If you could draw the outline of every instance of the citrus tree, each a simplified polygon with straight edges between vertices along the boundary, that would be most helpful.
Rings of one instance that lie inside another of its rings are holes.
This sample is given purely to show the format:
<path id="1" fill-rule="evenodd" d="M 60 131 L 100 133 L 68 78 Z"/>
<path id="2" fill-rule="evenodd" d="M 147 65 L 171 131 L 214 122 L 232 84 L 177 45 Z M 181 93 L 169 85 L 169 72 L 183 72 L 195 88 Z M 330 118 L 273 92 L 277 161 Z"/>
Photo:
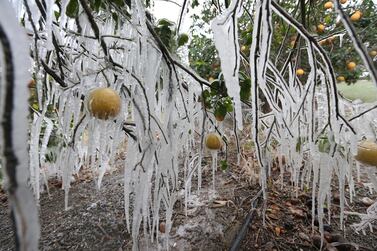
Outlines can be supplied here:
<path id="1" fill-rule="evenodd" d="M 45 178 L 51 172 L 61 180 L 65 194 L 65 209 L 69 210 L 69 192 L 72 176 L 84 168 L 92 170 L 96 175 L 98 189 L 106 171 L 113 165 L 125 141 L 127 150 L 124 164 L 125 221 L 136 251 L 141 228 L 153 240 L 158 239 L 160 215 L 164 214 L 167 234 L 171 229 L 173 210 L 180 190 L 184 188 L 186 207 L 192 191 L 201 189 L 202 161 L 206 148 L 211 149 L 213 173 L 217 168 L 217 151 L 227 144 L 227 138 L 233 137 L 239 147 L 238 131 L 243 130 L 245 106 L 252 117 L 252 137 L 261 174 L 260 184 L 265 199 L 267 195 L 267 177 L 274 158 L 273 153 L 278 152 L 287 158 L 286 165 L 280 169 L 290 171 L 292 184 L 298 187 L 311 187 L 313 196 L 319 202 L 311 207 L 314 216 L 316 207 L 322 233 L 325 202 L 330 200 L 331 180 L 337 173 L 340 193 L 341 223 L 343 219 L 345 185 L 349 187 L 350 195 L 354 193 L 353 170 L 358 141 L 372 133 L 358 120 L 374 111 L 375 106 L 361 112 L 353 110 L 337 96 L 336 78 L 341 70 L 335 67 L 330 49 L 320 45 L 325 35 L 318 36 L 317 32 L 326 32 L 333 37 L 337 28 L 329 28 L 330 22 L 311 16 L 315 6 L 304 1 L 279 3 L 271 0 L 245 1 L 206 2 L 204 9 L 208 14 L 193 20 L 200 20 L 204 33 L 213 33 L 213 39 L 208 39 L 206 34 L 193 33 L 189 48 L 191 68 L 183 63 L 177 50 L 189 40 L 187 35 L 179 33 L 182 15 L 199 4 L 184 0 L 178 25 L 166 20 L 156 20 L 146 9 L 154 4 L 150 1 L 90 0 L 25 1 L 13 1 L 21 24 L 29 35 L 30 53 L 33 63 L 29 65 L 35 87 L 31 102 L 29 164 L 22 179 L 24 189 L 27 177 L 35 198 L 39 199 L 41 185 L 47 185 Z M 20 170 L 9 151 L 4 151 L 6 176 L 13 184 L 9 192 L 12 202 L 19 207 L 13 208 L 17 224 L 18 242 L 24 246 L 32 243 L 31 249 L 36 249 L 39 234 L 35 210 L 28 212 L 24 204 L 17 203 L 31 192 L 26 189 L 17 194 L 17 176 L 13 170 Z M 368 47 L 357 34 L 358 22 L 374 8 L 370 3 L 356 17 L 352 17 L 356 7 L 343 6 L 337 0 L 333 7 L 344 26 L 344 37 L 348 36 L 360 58 L 353 64 L 345 65 L 351 70 L 363 63 L 372 80 L 377 84 L 377 75 Z M 11 45 L 19 42 L 8 29 L 2 37 L 2 67 L 25 61 L 21 56 L 15 62 L 10 51 L 15 50 Z M 233 135 L 225 135 L 223 128 L 219 125 L 227 113 L 232 113 L 234 121 Z M 5 27 L 9 3 L 3 1 L 0 10 L 1 24 Z M 26 100 L 26 94 L 10 88 L 8 83 L 8 96 Z M 53 158 L 48 157 L 48 147 L 54 144 Z M 2 146 L 10 144 L 9 138 L 3 137 Z M 12 74 L 6 70 L 7 83 L 12 80 Z M 28 81 L 20 79 L 18 83 L 27 85 Z M 27 121 L 21 120 L 17 125 L 24 125 Z M 316 31 L 311 30 L 311 24 L 316 25 Z M 345 110 L 351 110 L 346 119 Z M 317 17 L 332 14 L 316 14 Z M 294 35 L 294 44 L 289 41 Z M 182 167 L 180 158 L 185 159 Z"/>

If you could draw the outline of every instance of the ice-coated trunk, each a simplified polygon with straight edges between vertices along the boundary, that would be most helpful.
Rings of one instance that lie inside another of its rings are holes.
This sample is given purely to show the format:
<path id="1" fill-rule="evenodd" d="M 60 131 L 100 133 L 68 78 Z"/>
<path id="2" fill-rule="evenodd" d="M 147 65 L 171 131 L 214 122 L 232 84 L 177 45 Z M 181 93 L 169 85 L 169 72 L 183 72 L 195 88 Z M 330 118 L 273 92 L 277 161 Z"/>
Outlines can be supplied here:
<path id="1" fill-rule="evenodd" d="M 27 83 L 30 77 L 28 72 L 29 62 L 26 36 L 16 20 L 14 11 L 8 1 L 0 1 L 0 44 L 1 66 L 3 74 L 0 84 L 1 92 L 0 105 L 0 114 L 1 124 L 0 135 L 1 155 L 5 169 L 6 187 L 9 197 L 9 205 L 11 209 L 11 216 L 14 224 L 15 236 L 16 241 L 15 246 L 15 250 L 38 250 L 39 228 L 37 208 L 34 197 L 27 182 L 29 178 L 27 144 L 27 114 L 28 108 L 27 101 L 28 97 L 27 90 Z"/>

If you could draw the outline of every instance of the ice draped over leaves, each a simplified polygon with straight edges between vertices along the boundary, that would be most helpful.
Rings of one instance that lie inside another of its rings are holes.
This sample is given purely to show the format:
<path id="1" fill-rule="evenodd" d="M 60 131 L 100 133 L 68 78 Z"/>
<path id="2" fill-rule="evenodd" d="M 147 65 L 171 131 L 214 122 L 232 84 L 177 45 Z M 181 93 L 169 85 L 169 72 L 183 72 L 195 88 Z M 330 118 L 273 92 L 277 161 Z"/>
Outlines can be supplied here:
<path id="1" fill-rule="evenodd" d="M 18 250 L 38 250 L 38 240 L 40 235 L 37 209 L 36 202 L 28 183 L 29 176 L 28 159 L 28 147 L 27 143 L 28 135 L 28 123 L 27 119 L 28 111 L 28 107 L 27 98 L 28 94 L 27 85 L 30 79 L 30 74 L 28 71 L 32 62 L 29 57 L 28 42 L 24 29 L 22 29 L 16 17 L 16 14 L 9 1 L 0 1 L 0 67 L 1 71 L 0 92 L 0 144 L 2 168 L 5 174 L 5 187 L 8 191 L 9 197 L 9 206 L 12 212 L 11 216 L 14 222 L 16 242 Z"/>
<path id="2" fill-rule="evenodd" d="M 84 167 L 94 171 L 98 189 L 107 170 L 120 161 L 117 156 L 126 150 L 126 159 L 120 164 L 124 166 L 124 193 L 126 222 L 136 250 L 140 233 L 152 240 L 159 239 L 158 227 L 162 217 L 166 223 L 166 234 L 171 230 L 174 203 L 180 199 L 178 192 L 184 187 L 185 203 L 187 208 L 192 187 L 191 180 L 197 174 L 200 188 L 203 150 L 197 143 L 196 131 L 201 133 L 201 142 L 206 131 L 214 129 L 198 101 L 201 78 L 193 78 L 189 71 L 184 71 L 164 49 L 153 35 L 141 0 L 134 0 L 129 14 L 119 8 L 116 16 L 107 11 L 92 11 L 87 0 L 77 0 L 77 18 L 67 16 L 65 10 L 72 7 L 69 0 L 61 1 L 61 17 L 54 16 L 53 0 L 46 1 L 46 9 L 42 9 L 33 0 L 15 1 L 19 14 L 26 13 L 25 27 L 33 37 L 30 47 L 34 61 L 32 71 L 35 75 L 38 98 L 38 105 L 32 116 L 30 148 L 30 180 L 35 196 L 39 196 L 41 186 L 46 185 L 45 177 L 52 174 L 61 178 L 65 192 L 65 207 L 69 210 L 69 190 L 74 176 Z M 312 211 L 314 215 L 317 208 L 321 229 L 324 216 L 323 206 L 331 201 L 331 180 L 338 177 L 340 194 L 341 220 L 343 219 L 345 186 L 349 187 L 350 198 L 354 195 L 353 160 L 361 134 L 355 135 L 355 129 L 364 128 L 360 120 L 356 119 L 351 123 L 343 118 L 344 111 L 351 110 L 351 116 L 359 113 L 349 103 L 338 100 L 334 72 L 325 52 L 305 29 L 274 1 L 260 0 L 253 5 L 254 22 L 252 44 L 249 58 L 252 86 L 252 132 L 261 171 L 261 185 L 266 190 L 266 180 L 274 159 L 272 151 L 274 143 L 278 142 L 276 151 L 285 156 L 286 165 L 279 161 L 282 182 L 284 170 L 290 172 L 292 183 L 298 188 L 311 187 L 313 198 Z M 213 20 L 212 26 L 228 93 L 234 100 L 237 128 L 242 129 L 242 115 L 238 74 L 240 59 L 238 40 L 238 19 L 242 12 L 242 0 L 234 0 L 224 12 Z M 305 43 L 309 66 L 307 79 L 304 84 L 295 74 L 296 65 L 289 60 L 282 66 L 273 64 L 270 48 L 273 31 L 271 22 L 272 12 L 285 21 L 298 32 Z M 115 89 L 122 98 L 122 113 L 112 120 L 103 121 L 91 117 L 85 107 L 87 94 L 95 87 L 109 87 Z M 260 94 L 265 97 L 271 111 L 263 114 Z M 54 147 L 47 146 L 52 139 L 59 139 Z M 183 155 L 185 160 L 181 169 L 179 161 Z M 56 158 L 47 160 L 45 153 L 50 154 Z M 183 168 L 183 184 L 179 180 Z"/>
<path id="3" fill-rule="evenodd" d="M 243 127 L 242 122 L 242 115 L 240 95 L 239 75 L 240 59 L 240 47 L 238 41 L 238 19 L 242 14 L 242 0 L 233 0 L 228 8 L 224 12 L 213 19 L 211 25 L 213 32 L 215 45 L 218 51 L 220 59 L 222 71 L 227 89 L 228 94 L 233 100 L 235 108 L 237 126 L 240 131 Z"/>
<path id="4" fill-rule="evenodd" d="M 352 172 L 354 165 L 353 157 L 356 153 L 357 142 L 369 130 L 363 130 L 357 136 L 354 127 L 360 128 L 360 124 L 347 122 L 342 113 L 352 111 L 348 116 L 357 115 L 350 104 L 338 98 L 334 70 L 326 53 L 318 44 L 314 37 L 309 34 L 306 29 L 275 2 L 270 0 L 255 1 L 254 15 L 253 38 L 250 50 L 250 74 L 252 82 L 252 132 L 256 148 L 256 152 L 261 170 L 261 187 L 266 190 L 266 178 L 271 168 L 273 159 L 271 155 L 272 143 L 279 142 L 276 152 L 288 158 L 288 163 L 285 167 L 280 163 L 282 182 L 284 169 L 291 173 L 291 181 L 298 187 L 311 187 L 313 197 L 312 209 L 313 217 L 317 210 L 321 231 L 323 231 L 324 205 L 331 203 L 331 184 L 333 177 L 337 176 L 339 184 L 341 215 L 340 219 L 342 224 L 344 215 L 344 207 L 345 185 L 349 186 L 350 197 L 354 196 L 354 182 Z M 296 30 L 306 45 L 306 50 L 301 53 L 306 53 L 310 67 L 306 81 L 302 83 L 295 73 L 296 65 L 291 61 L 287 60 L 283 67 L 274 65 L 270 57 L 270 46 L 272 41 L 273 29 L 271 22 L 273 12 Z M 212 21 L 216 48 L 218 49 L 225 81 L 229 94 L 236 102 L 239 90 L 232 70 L 237 69 L 239 57 L 239 52 L 232 50 L 239 47 L 233 31 L 237 22 L 236 15 L 239 11 L 237 7 L 238 1 L 233 1 L 230 7 Z M 268 114 L 262 113 L 260 93 L 264 96 L 271 110 Z"/>
<path id="5" fill-rule="evenodd" d="M 196 153 L 198 149 L 194 149 L 193 138 L 202 120 L 201 104 L 198 100 L 201 86 L 190 76 L 175 65 L 151 34 L 146 22 L 148 22 L 142 2 L 138 0 L 133 1 L 130 18 L 120 11 L 116 17 L 105 11 L 94 12 L 85 0 L 77 1 L 78 15 L 75 20 L 62 12 L 59 21 L 55 15 L 51 15 L 53 4 L 48 3 L 42 12 L 34 1 L 26 1 L 23 7 L 26 12 L 25 25 L 34 38 L 30 47 L 35 61 L 33 68 L 35 75 L 38 98 L 38 104 L 32 117 L 30 155 L 31 184 L 35 195 L 39 196 L 41 186 L 47 185 L 44 177 L 54 175 L 62 178 L 62 186 L 65 191 L 65 208 L 69 209 L 70 204 L 75 202 L 69 200 L 69 192 L 74 174 L 78 174 L 83 167 L 88 168 L 95 174 L 97 187 L 100 188 L 102 179 L 110 166 L 119 165 L 119 155 L 125 150 L 124 171 L 124 193 L 127 228 L 132 234 L 134 249 L 137 249 L 138 237 L 141 232 L 149 239 L 159 238 L 160 216 L 166 223 L 166 232 L 171 230 L 173 207 L 177 199 L 180 184 L 178 179 L 180 174 L 179 161 L 182 151 Z M 87 97 L 91 90 L 97 87 L 109 87 L 115 89 L 122 98 L 122 107 L 121 114 L 112 120 L 101 120 L 91 117 L 86 108 Z M 66 9 L 72 1 L 62 1 L 62 8 Z M 48 147 L 48 142 L 57 139 L 58 144 Z M 56 159 L 46 160 L 47 152 Z M 185 183 L 190 185 L 191 179 Z"/>

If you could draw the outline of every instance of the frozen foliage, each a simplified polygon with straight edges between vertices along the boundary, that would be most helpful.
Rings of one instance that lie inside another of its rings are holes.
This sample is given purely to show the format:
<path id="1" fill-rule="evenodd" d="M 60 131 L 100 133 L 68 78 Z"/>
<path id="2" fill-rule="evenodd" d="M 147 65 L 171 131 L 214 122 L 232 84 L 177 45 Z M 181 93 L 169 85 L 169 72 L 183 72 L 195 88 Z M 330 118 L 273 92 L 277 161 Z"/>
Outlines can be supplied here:
<path id="1" fill-rule="evenodd" d="M 38 250 L 39 227 L 36 203 L 28 184 L 29 172 L 28 165 L 27 142 L 28 120 L 27 122 L 28 108 L 27 101 L 28 91 L 26 85 L 30 78 L 30 74 L 28 71 L 31 62 L 28 56 L 28 42 L 24 31 L 20 26 L 11 5 L 8 1 L 0 1 L 0 55 L 1 59 L 0 64 L 1 69 L 0 94 L 0 121 L 1 119 L 0 139 L 1 159 L 6 175 L 6 187 L 9 192 L 9 203 L 15 223 L 16 237 L 19 250 Z"/>
<path id="2" fill-rule="evenodd" d="M 284 156 L 288 161 L 287 165 L 283 166 L 280 161 L 281 175 L 286 168 L 291 174 L 291 180 L 298 188 L 311 187 L 313 199 L 312 211 L 313 217 L 317 208 L 320 228 L 323 232 L 324 204 L 330 205 L 331 199 L 331 183 L 336 174 L 340 190 L 341 224 L 344 216 L 344 201 L 345 186 L 348 185 L 351 201 L 354 194 L 354 182 L 352 172 L 355 163 L 353 157 L 357 152 L 357 143 L 362 137 L 375 138 L 369 123 L 348 122 L 343 115 L 348 109 L 348 118 L 352 121 L 352 116 L 356 116 L 361 111 L 353 111 L 354 107 L 345 101 L 340 101 L 337 93 L 334 70 L 327 55 L 317 42 L 303 27 L 275 2 L 270 0 L 256 1 L 252 9 L 254 16 L 253 38 L 250 50 L 250 73 L 252 85 L 252 109 L 253 125 L 252 133 L 255 143 L 257 156 L 261 170 L 261 185 L 265 192 L 266 186 L 266 178 L 273 161 L 271 151 L 278 141 L 276 152 Z M 270 59 L 270 47 L 273 36 L 272 13 L 274 13 L 297 31 L 306 46 L 303 52 L 307 54 L 308 61 L 310 68 L 306 82 L 302 83 L 295 73 L 297 65 L 288 59 L 281 69 L 274 65 Z M 233 36 L 232 29 L 237 22 L 237 18 L 239 11 L 236 7 L 238 1 L 233 1 L 229 9 L 213 21 L 212 25 L 214 32 L 216 46 L 218 50 L 227 87 L 236 90 L 234 81 L 226 76 L 226 71 L 238 69 L 234 63 L 239 56 L 238 50 L 233 54 L 233 50 L 238 45 Z M 262 113 L 260 93 L 264 96 L 271 110 L 268 114 Z M 365 54 L 365 50 L 355 37 L 354 41 L 359 52 Z M 348 27 L 349 34 L 354 37 L 352 30 Z M 363 115 L 363 120 L 368 119 L 368 115 Z M 372 75 L 375 70 L 369 66 Z M 369 57 L 362 55 L 366 62 Z M 368 121 L 373 121 L 371 113 Z M 330 210 L 328 216 L 330 220 Z"/>
<path id="3" fill-rule="evenodd" d="M 228 91 L 228 95 L 233 98 L 236 114 L 237 128 L 242 131 L 242 118 L 241 107 L 239 79 L 238 75 L 240 64 L 240 47 L 238 41 L 238 19 L 242 13 L 242 0 L 234 0 L 226 10 L 212 21 L 212 29 L 214 34 L 215 44 L 220 56 L 222 73 L 224 74 L 225 83 Z"/>
<path id="4" fill-rule="evenodd" d="M 366 214 L 351 213 L 349 214 L 353 214 L 357 215 L 361 217 L 361 222 L 356 224 L 351 225 L 355 228 L 356 231 L 361 231 L 365 234 L 367 229 L 368 229 L 372 232 L 374 231 L 372 230 L 376 227 L 377 219 L 377 202 L 376 202 L 370 206 L 367 210 Z"/>
<path id="5" fill-rule="evenodd" d="M 190 169 L 186 183 L 187 191 L 191 191 L 191 176 L 201 171 L 201 155 L 194 151 L 194 133 L 202 122 L 201 103 L 197 101 L 201 89 L 193 78 L 178 66 L 174 65 L 171 58 L 150 31 L 143 6 L 140 0 L 135 0 L 132 4 L 131 16 L 127 18 L 125 6 L 123 15 L 115 17 L 106 11 L 93 12 L 89 9 L 86 1 L 80 1 L 79 15 L 75 22 L 63 13 L 59 19 L 49 13 L 53 12 L 52 0 L 46 6 L 46 12 L 40 10 L 38 5 L 33 1 L 26 1 L 23 10 L 27 15 L 25 26 L 37 38 L 31 46 L 35 61 L 33 69 L 36 77 L 39 106 L 32 116 L 30 151 L 30 160 L 31 184 L 35 195 L 39 197 L 40 187 L 47 186 L 45 176 L 54 175 L 62 179 L 62 187 L 65 191 L 65 209 L 69 209 L 69 191 L 73 175 L 78 173 L 83 167 L 90 168 L 97 177 L 97 186 L 99 189 L 104 175 L 115 162 L 119 152 L 125 149 L 121 147 L 126 141 L 127 156 L 124 163 L 124 190 L 126 222 L 136 248 L 140 231 L 152 240 L 160 236 L 158 229 L 161 215 L 165 212 L 166 232 L 171 230 L 173 207 L 177 199 L 177 192 L 180 188 L 179 180 L 179 157 L 181 153 L 192 153 L 192 158 L 188 159 L 188 163 L 196 163 Z M 109 120 L 100 120 L 92 117 L 86 107 L 88 93 L 95 87 L 111 87 L 119 93 L 122 99 L 121 115 Z M 54 146 L 48 147 L 49 141 L 57 141 Z M 62 1 L 62 9 L 66 8 L 68 1 Z"/>
<path id="6" fill-rule="evenodd" d="M 87 0 L 78 0 L 78 17 L 70 18 L 65 13 L 69 0 L 61 1 L 61 17 L 54 16 L 54 1 L 46 0 L 46 9 L 30 0 L 14 1 L 19 17 L 25 14 L 25 28 L 34 36 L 30 47 L 34 61 L 32 70 L 35 76 L 38 99 L 38 107 L 32 117 L 30 148 L 30 180 L 35 196 L 39 197 L 41 187 L 47 186 L 46 176 L 55 175 L 62 179 L 62 187 L 65 191 L 65 208 L 69 209 L 69 190 L 74 174 L 78 175 L 83 167 L 91 169 L 96 176 L 96 184 L 99 189 L 105 173 L 113 167 L 126 142 L 126 158 L 124 162 L 124 193 L 126 222 L 136 250 L 140 233 L 153 241 L 160 237 L 159 226 L 161 216 L 166 223 L 166 234 L 171 230 L 173 210 L 180 189 L 184 187 L 185 207 L 195 204 L 196 189 L 200 191 L 204 135 L 206 131 L 218 131 L 222 134 L 222 128 L 215 125 L 212 116 L 202 109 L 198 97 L 202 90 L 200 84 L 208 84 L 171 55 L 156 35 L 141 0 L 131 0 L 132 8 L 106 5 L 107 10 L 92 11 Z M 341 222 L 343 218 L 345 185 L 349 185 L 350 198 L 354 195 L 354 179 L 352 173 L 358 140 L 364 136 L 373 134 L 366 125 L 359 122 L 357 115 L 360 111 L 351 104 L 338 99 L 333 68 L 326 54 L 316 41 L 305 29 L 274 1 L 262 0 L 253 5 L 254 20 L 253 37 L 249 59 L 252 84 L 252 133 L 261 170 L 260 181 L 266 198 L 266 180 L 274 159 L 272 152 L 276 151 L 286 158 L 286 164 L 279 158 L 282 175 L 284 170 L 291 173 L 292 182 L 297 188 L 312 187 L 313 200 L 312 213 L 317 209 L 322 231 L 324 214 L 323 206 L 331 201 L 331 181 L 337 177 L 340 190 Z M 242 0 L 234 0 L 226 11 L 212 21 L 216 47 L 220 55 L 222 70 L 228 91 L 234 102 L 236 126 L 234 132 L 242 128 L 242 119 L 238 73 L 240 62 L 239 46 L 237 40 L 237 19 L 242 12 Z M 305 44 L 310 69 L 305 84 L 295 74 L 296 65 L 288 59 L 281 69 L 272 62 L 270 47 L 273 36 L 272 12 L 297 30 Z M 121 113 L 111 120 L 100 120 L 92 117 L 86 106 L 89 92 L 95 87 L 110 87 L 117 91 L 122 98 Z M 272 110 L 267 113 L 262 112 L 260 92 Z M 214 152 L 212 169 L 215 174 L 217 157 Z M 201 147 L 194 147 L 198 139 L 195 133 L 200 134 Z M 193 188 L 191 182 L 197 174 L 198 186 Z M 183 167 L 179 162 L 181 155 L 184 160 Z M 348 113 L 349 122 L 342 116 Z M 183 185 L 179 177 L 183 172 Z M 110 10 L 116 11 L 117 15 L 112 15 Z M 19 137 L 25 136 L 26 128 Z M 168 247 L 168 233 L 166 241 Z"/>

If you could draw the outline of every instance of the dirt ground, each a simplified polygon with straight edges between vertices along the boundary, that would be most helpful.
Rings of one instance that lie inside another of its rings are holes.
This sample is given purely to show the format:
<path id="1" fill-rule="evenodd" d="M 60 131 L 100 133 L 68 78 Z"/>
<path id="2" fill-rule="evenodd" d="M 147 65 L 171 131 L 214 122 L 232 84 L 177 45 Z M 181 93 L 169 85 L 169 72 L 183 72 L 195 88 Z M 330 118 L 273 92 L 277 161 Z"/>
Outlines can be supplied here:
<path id="1" fill-rule="evenodd" d="M 131 238 L 126 229 L 124 214 L 123 193 L 123 177 L 121 169 L 105 176 L 101 190 L 95 189 L 95 182 L 90 176 L 83 173 L 72 186 L 69 199 L 71 208 L 67 211 L 64 210 L 64 191 L 60 189 L 60 183 L 56 181 L 50 181 L 50 195 L 43 193 L 40 200 L 41 223 L 41 231 L 40 250 L 130 250 L 132 246 Z M 241 166 L 237 166 L 233 160 L 228 171 L 217 171 L 216 180 L 216 194 L 212 189 L 212 175 L 210 169 L 210 159 L 208 156 L 204 175 L 203 188 L 200 194 L 193 194 L 198 206 L 189 207 L 186 216 L 183 197 L 176 203 L 173 218 L 173 228 L 169 236 L 170 250 L 229 250 L 247 215 L 250 211 L 251 201 L 261 188 L 251 179 L 252 175 L 250 171 Z M 254 218 L 247 228 L 246 234 L 237 250 L 320 250 L 320 239 L 317 225 L 312 230 L 311 223 L 311 197 L 310 192 L 299 191 L 297 198 L 295 191 L 287 186 L 282 190 L 280 185 L 272 180 L 278 176 L 279 170 L 275 169 L 268 185 L 269 195 L 266 205 L 265 225 L 263 222 L 263 203 L 259 202 L 254 213 Z M 339 229 L 339 213 L 338 198 L 335 193 L 333 200 L 331 225 L 326 221 L 324 250 L 377 250 L 377 233 L 371 233 L 367 235 L 357 234 L 348 226 L 359 219 L 354 216 L 346 217 L 346 228 L 344 232 Z M 0 192 L 0 251 L 14 249 L 12 228 L 10 222 L 6 195 Z M 364 213 L 368 206 L 360 198 L 367 197 L 375 201 L 376 194 L 371 195 L 361 183 L 357 185 L 357 196 L 353 203 L 346 210 Z M 141 239 L 139 245 L 140 250 L 157 250 L 157 244 L 149 243 Z M 161 234 L 160 244 L 166 240 L 165 234 Z M 284 179 L 289 180 L 289 173 Z M 336 183 L 333 190 L 336 191 Z"/>

